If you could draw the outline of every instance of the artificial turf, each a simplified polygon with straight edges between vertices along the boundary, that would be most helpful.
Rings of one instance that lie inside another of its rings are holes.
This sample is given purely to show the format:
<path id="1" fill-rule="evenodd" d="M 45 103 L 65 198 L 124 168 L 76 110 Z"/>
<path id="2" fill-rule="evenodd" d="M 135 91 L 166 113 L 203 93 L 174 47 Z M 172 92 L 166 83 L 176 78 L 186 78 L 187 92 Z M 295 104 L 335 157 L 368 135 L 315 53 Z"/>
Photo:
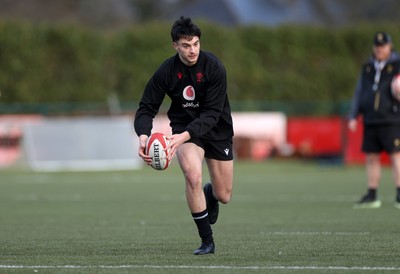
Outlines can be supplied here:
<path id="1" fill-rule="evenodd" d="M 389 168 L 384 168 L 382 182 L 378 194 L 383 203 L 383 208 L 372 210 L 353 210 L 352 205 L 366 190 L 364 168 L 359 166 L 351 167 L 323 165 L 315 163 L 284 161 L 268 161 L 259 163 L 237 162 L 235 166 L 234 192 L 231 203 L 221 206 L 219 221 L 213 226 L 217 252 L 213 255 L 195 256 L 191 254 L 200 243 L 195 226 L 185 202 L 183 177 L 176 163 L 167 170 L 160 172 L 147 167 L 137 171 L 41 173 L 18 169 L 0 170 L 0 273 L 276 273 L 389 273 L 400 272 L 399 210 L 392 206 L 395 193 Z M 209 176 L 205 170 L 205 182 Z"/>

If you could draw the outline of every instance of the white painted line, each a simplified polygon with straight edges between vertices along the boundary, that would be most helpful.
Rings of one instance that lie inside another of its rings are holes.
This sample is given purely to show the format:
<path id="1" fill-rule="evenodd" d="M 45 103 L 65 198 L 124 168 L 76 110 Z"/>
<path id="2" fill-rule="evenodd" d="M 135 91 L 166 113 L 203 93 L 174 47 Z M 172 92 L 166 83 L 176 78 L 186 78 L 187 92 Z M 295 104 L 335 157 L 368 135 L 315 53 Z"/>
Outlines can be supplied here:
<path id="1" fill-rule="evenodd" d="M 339 232 L 319 231 L 309 232 L 295 231 L 291 232 L 277 231 L 275 232 L 262 232 L 263 235 L 285 235 L 283 236 L 290 235 L 307 235 L 305 236 L 312 235 L 319 235 L 328 236 L 332 235 L 343 236 L 365 236 L 370 234 L 370 232 Z"/>
<path id="2" fill-rule="evenodd" d="M 37 266 L 31 265 L 32 266 L 26 265 L 0 265 L 0 269 L 213 269 L 248 270 L 335 270 L 352 271 L 356 270 L 363 271 L 399 271 L 400 267 L 371 266 L 356 266 L 352 267 L 342 266 L 232 266 L 226 265 L 204 266 L 173 265 L 91 265 L 87 266 L 81 265 L 35 265 Z"/>

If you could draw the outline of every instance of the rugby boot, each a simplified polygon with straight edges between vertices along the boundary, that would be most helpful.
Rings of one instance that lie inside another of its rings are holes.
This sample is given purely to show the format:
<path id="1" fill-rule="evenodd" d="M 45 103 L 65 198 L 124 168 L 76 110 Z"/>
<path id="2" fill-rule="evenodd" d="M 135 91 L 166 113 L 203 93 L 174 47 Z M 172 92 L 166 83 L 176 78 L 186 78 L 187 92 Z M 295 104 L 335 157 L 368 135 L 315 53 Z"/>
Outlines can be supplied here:
<path id="1" fill-rule="evenodd" d="M 194 255 L 201 255 L 210 254 L 214 254 L 215 250 L 215 246 L 214 242 L 207 243 L 203 242 L 200 247 L 193 252 Z"/>

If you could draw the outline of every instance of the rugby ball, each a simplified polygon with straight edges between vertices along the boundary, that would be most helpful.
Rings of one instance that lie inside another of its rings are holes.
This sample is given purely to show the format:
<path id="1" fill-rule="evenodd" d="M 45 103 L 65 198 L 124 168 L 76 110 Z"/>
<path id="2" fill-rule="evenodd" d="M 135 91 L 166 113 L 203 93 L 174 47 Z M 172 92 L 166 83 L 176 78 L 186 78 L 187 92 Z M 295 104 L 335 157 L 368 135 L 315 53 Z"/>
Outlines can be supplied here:
<path id="1" fill-rule="evenodd" d="M 391 85 L 391 90 L 393 98 L 400 102 L 400 74 L 398 74 L 393 77 Z"/>
<path id="2" fill-rule="evenodd" d="M 164 134 L 160 133 L 153 133 L 148 139 L 146 143 L 145 152 L 145 153 L 152 158 L 151 167 L 152 167 L 157 170 L 162 170 L 166 169 L 169 165 L 168 154 L 169 156 L 169 151 L 166 150 L 167 145 L 168 147 L 169 142 Z"/>

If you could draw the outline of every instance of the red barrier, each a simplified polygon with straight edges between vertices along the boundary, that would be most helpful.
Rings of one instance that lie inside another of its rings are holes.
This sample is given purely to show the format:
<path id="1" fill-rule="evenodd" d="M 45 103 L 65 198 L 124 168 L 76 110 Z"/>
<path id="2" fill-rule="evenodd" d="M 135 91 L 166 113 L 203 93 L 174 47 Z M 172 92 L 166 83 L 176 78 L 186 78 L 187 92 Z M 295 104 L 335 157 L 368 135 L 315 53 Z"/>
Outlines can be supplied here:
<path id="1" fill-rule="evenodd" d="M 287 136 L 288 143 L 294 147 L 296 153 L 302 156 L 307 156 L 311 157 L 320 156 L 338 156 L 342 154 L 343 148 L 343 141 L 342 134 L 343 130 L 342 119 L 339 117 L 323 117 L 319 118 L 315 117 L 292 117 L 288 119 Z"/>

